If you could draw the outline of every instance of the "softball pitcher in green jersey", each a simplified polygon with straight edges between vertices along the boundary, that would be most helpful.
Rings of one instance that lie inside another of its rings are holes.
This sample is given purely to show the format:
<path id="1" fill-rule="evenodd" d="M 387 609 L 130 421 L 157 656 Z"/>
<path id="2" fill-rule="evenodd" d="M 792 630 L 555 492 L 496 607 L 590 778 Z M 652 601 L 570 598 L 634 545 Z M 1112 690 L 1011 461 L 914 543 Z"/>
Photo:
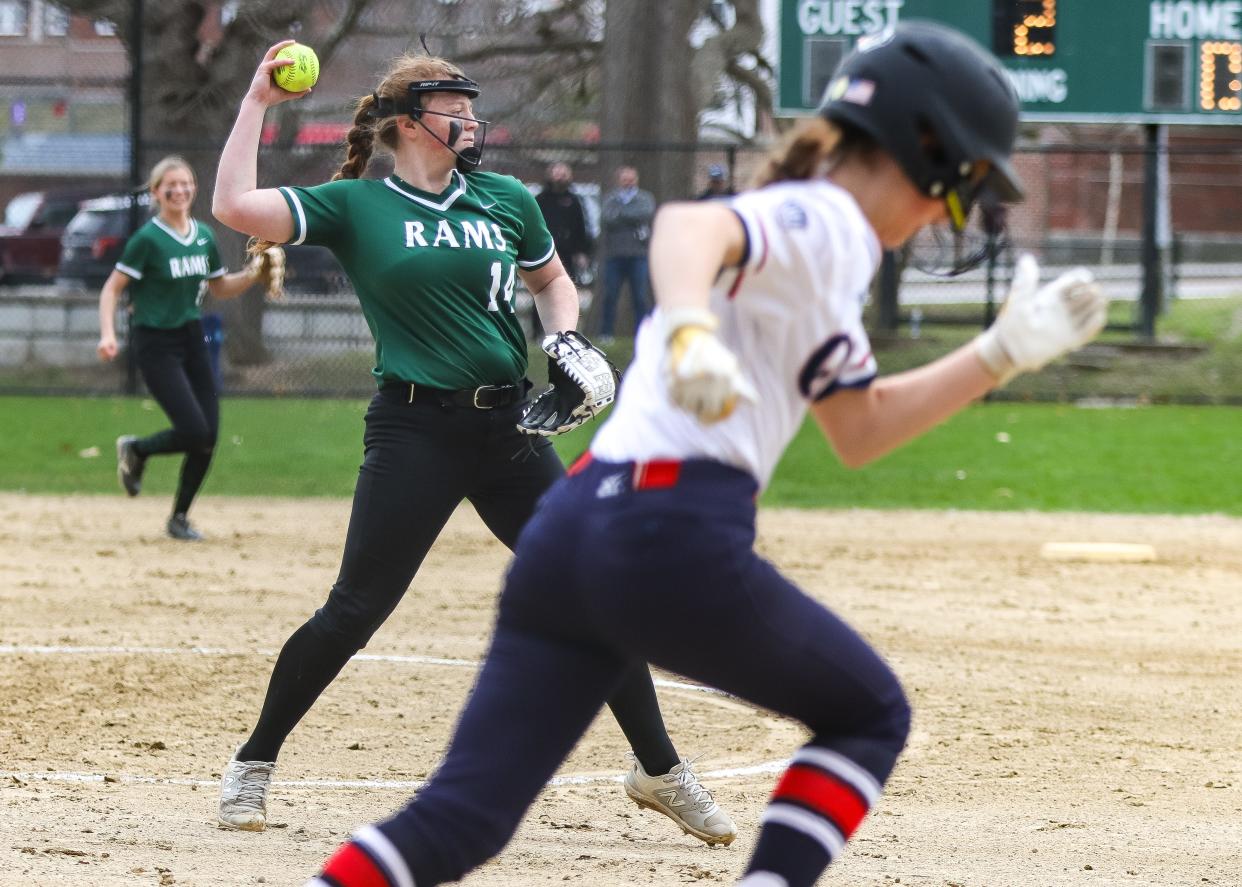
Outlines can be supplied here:
<path id="1" fill-rule="evenodd" d="M 394 610 L 451 513 L 467 499 L 497 538 L 511 549 L 542 494 L 565 470 L 547 438 L 520 433 L 528 394 L 526 343 L 513 306 L 518 280 L 531 292 L 544 330 L 569 335 L 578 321 L 578 292 L 560 262 L 537 204 L 520 181 L 478 169 L 487 127 L 472 112 L 480 88 L 449 61 L 426 55 L 398 57 L 374 92 L 358 100 L 345 159 L 333 181 L 313 187 L 257 188 L 257 152 L 265 109 L 295 97 L 270 81 L 280 43 L 270 48 L 257 70 L 221 157 L 213 208 L 222 223 L 270 243 L 310 243 L 331 248 L 352 282 L 375 341 L 377 392 L 367 412 L 364 449 L 340 573 L 323 606 L 287 640 L 277 659 L 257 725 L 224 769 L 219 814 L 221 826 L 258 831 L 266 827 L 266 796 L 277 755 L 286 737 L 332 680 Z M 622 678 L 609 702 L 636 758 L 623 784 L 632 800 L 670 816 L 685 832 L 709 843 L 729 843 L 735 835 L 733 823 L 676 752 L 662 721 L 649 670 L 640 663 Z M 394 173 L 381 179 L 361 179 L 375 150 L 391 153 Z"/>
<path id="2" fill-rule="evenodd" d="M 97 350 L 101 360 L 112 361 L 118 353 L 115 325 L 116 306 L 127 291 L 132 312 L 132 337 L 138 366 L 148 390 L 172 422 L 171 428 L 146 436 L 124 435 L 117 439 L 118 479 L 128 496 L 139 494 L 146 460 L 159 454 L 185 453 L 171 516 L 166 523 L 167 534 L 176 539 L 194 542 L 202 537 L 188 521 L 187 513 L 210 467 L 218 430 L 218 394 L 200 317 L 199 300 L 202 282 L 217 300 L 235 297 L 260 280 L 262 263 L 254 260 L 241 272 L 229 273 L 222 263 L 212 229 L 189 215 L 197 188 L 194 172 L 184 159 L 170 155 L 153 166 L 148 185 L 157 213 L 129 238 L 115 267 L 103 285 L 100 296 L 100 339 Z"/>

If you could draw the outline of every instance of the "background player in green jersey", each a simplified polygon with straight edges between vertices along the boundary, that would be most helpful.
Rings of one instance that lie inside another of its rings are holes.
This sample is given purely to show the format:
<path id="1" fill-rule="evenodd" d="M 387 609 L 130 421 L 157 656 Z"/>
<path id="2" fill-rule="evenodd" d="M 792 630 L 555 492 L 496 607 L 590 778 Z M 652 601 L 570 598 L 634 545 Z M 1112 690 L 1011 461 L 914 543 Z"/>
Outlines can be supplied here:
<path id="1" fill-rule="evenodd" d="M 497 538 L 511 549 L 541 495 L 565 470 L 547 438 L 519 433 L 528 386 L 526 341 L 514 311 L 513 294 L 519 277 L 532 294 L 545 331 L 572 331 L 578 320 L 578 293 L 559 259 L 537 204 L 524 186 L 512 177 L 478 171 L 486 125 L 472 114 L 479 87 L 451 63 L 428 55 L 398 58 L 373 94 L 358 100 L 346 159 L 332 182 L 309 188 L 258 189 L 257 152 L 265 109 L 296 96 L 274 86 L 270 77 L 281 42 L 268 50 L 254 77 L 222 154 L 213 205 L 216 218 L 238 230 L 272 243 L 310 243 L 330 247 L 349 276 L 375 340 L 377 392 L 366 414 L 365 445 L 340 573 L 324 605 L 287 640 L 277 660 L 257 725 L 224 770 L 219 816 L 222 826 L 258 831 L 266 826 L 266 797 L 275 760 L 286 737 L 355 652 L 364 646 L 401 599 L 431 545 L 456 507 L 467 498 Z M 679 757 L 663 725 L 649 672 L 641 663 L 624 676 L 609 702 L 637 758 L 624 783 L 630 797 L 671 817 L 683 830 L 709 843 L 729 843 L 735 826 Z M 381 179 L 361 179 L 377 147 L 393 155 L 393 174 Z"/>
<path id="2" fill-rule="evenodd" d="M 242 271 L 229 274 L 221 261 L 213 231 L 190 215 L 197 188 L 194 170 L 180 157 L 168 156 L 153 166 L 148 185 L 157 213 L 130 237 L 116 266 L 103 285 L 100 296 L 100 339 L 97 349 L 102 360 L 111 361 L 118 353 L 115 325 L 116 306 L 127 290 L 132 314 L 132 336 L 138 367 L 148 390 L 172 422 L 172 427 L 144 437 L 125 435 L 117 439 L 118 477 L 128 496 L 139 494 L 146 459 L 157 454 L 185 453 L 167 534 L 178 540 L 195 541 L 202 537 L 189 523 L 187 513 L 210 467 L 218 431 L 218 395 L 199 311 L 200 288 L 204 281 L 215 299 L 233 298 L 261 279 L 260 262 L 252 262 Z"/>

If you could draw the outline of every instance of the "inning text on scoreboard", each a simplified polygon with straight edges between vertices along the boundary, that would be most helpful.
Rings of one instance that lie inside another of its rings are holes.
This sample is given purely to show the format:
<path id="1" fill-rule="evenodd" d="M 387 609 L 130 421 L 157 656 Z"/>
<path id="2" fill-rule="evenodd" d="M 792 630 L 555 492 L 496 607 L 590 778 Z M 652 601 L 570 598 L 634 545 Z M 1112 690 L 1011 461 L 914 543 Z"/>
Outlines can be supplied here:
<path id="1" fill-rule="evenodd" d="M 1025 119 L 1072 122 L 1119 118 L 1144 122 L 1242 123 L 1242 0 L 780 0 L 778 103 L 781 110 L 799 114 L 816 108 L 835 67 L 858 39 L 907 19 L 933 19 L 960 29 L 990 49 L 1000 59 L 1020 99 Z"/>

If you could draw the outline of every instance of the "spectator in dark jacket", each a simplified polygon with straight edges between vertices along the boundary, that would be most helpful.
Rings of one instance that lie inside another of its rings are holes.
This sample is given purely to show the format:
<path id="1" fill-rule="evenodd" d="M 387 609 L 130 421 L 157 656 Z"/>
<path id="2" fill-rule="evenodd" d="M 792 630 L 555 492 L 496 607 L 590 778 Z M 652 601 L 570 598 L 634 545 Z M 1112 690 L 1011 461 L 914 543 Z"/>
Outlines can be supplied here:
<path id="1" fill-rule="evenodd" d="M 702 200 L 731 196 L 736 193 L 729 182 L 726 168 L 720 164 L 711 164 L 708 168 L 708 178 L 707 187 L 695 199 Z"/>
<path id="2" fill-rule="evenodd" d="M 582 283 L 584 272 L 588 271 L 593 244 L 587 225 L 585 210 L 580 197 L 571 189 L 572 172 L 567 163 L 559 162 L 549 165 L 547 172 L 547 180 L 536 199 L 555 244 L 557 253 L 565 267 L 577 282 Z"/>
<path id="3" fill-rule="evenodd" d="M 633 166 L 621 166 L 616 173 L 617 187 L 605 196 L 601 211 L 604 247 L 606 252 L 603 314 L 600 333 L 604 338 L 612 338 L 617 305 L 623 283 L 628 282 L 634 317 L 635 328 L 646 310 L 648 279 L 647 247 L 657 203 L 652 194 L 638 188 L 638 172 Z"/>

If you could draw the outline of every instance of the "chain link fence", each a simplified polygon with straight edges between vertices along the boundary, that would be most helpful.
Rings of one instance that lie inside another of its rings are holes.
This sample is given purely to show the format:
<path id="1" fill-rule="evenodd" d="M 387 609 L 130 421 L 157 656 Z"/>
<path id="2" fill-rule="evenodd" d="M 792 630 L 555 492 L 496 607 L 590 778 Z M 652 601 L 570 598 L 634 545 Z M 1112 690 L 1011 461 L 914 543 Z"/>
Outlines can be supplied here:
<path id="1" fill-rule="evenodd" d="M 1145 303 L 1142 240 L 1147 153 L 1141 130 L 1112 128 L 1088 136 L 1066 127 L 1029 130 L 1015 159 L 1029 198 L 1008 214 L 1009 236 L 992 261 L 960 278 L 944 279 L 921 274 L 907 255 L 896 256 L 886 270 L 896 286 L 874 292 L 867 318 L 884 373 L 922 364 L 966 341 L 990 321 L 1002 301 L 1018 250 L 1034 251 L 1050 276 L 1078 263 L 1092 267 L 1114 300 L 1103 339 L 1039 375 L 1016 380 L 1002 396 L 1036 399 L 1242 403 L 1242 201 L 1242 143 L 1230 136 L 1176 137 L 1168 148 L 1168 214 L 1155 228 L 1162 272 Z M 104 394 L 142 390 L 125 355 L 110 365 L 96 360 L 98 288 L 128 234 L 128 66 L 114 38 L 93 32 L 77 34 L 75 47 L 54 51 L 45 44 L 0 77 L 0 200 L 7 208 L 0 244 L 0 388 L 2 392 Z M 256 291 L 226 304 L 203 304 L 226 395 L 355 396 L 372 391 L 373 343 L 347 278 L 326 249 L 290 247 L 287 298 L 266 304 Z M 730 187 L 743 190 L 766 155 L 758 146 L 724 144 L 602 144 L 586 141 L 536 142 L 502 126 L 487 147 L 485 168 L 515 176 L 537 192 L 551 163 L 568 163 L 596 245 L 584 267 L 573 269 L 581 286 L 583 329 L 590 336 L 600 332 L 604 256 L 599 246 L 599 206 L 620 164 L 634 165 L 646 181 L 668 181 L 667 169 L 686 170 L 680 189 L 656 195 L 662 201 L 693 198 L 706 189 L 713 166 L 721 168 Z M 342 138 L 350 116 L 342 100 L 299 118 L 293 131 L 265 130 L 259 165 L 261 186 L 312 184 L 328 180 L 343 158 Z M 145 166 L 167 153 L 181 153 L 203 175 L 195 216 L 209 222 L 211 178 L 221 146 L 187 134 L 162 132 L 141 144 Z M 240 267 L 244 239 L 215 224 L 228 265 Z M 532 342 L 540 331 L 529 294 L 519 292 L 516 303 Z M 65 216 L 65 208 L 105 194 L 113 200 L 93 203 L 95 217 Z M 628 299 L 621 298 L 617 330 L 633 328 Z M 623 364 L 631 343 L 620 337 L 609 350 Z M 387 173 L 387 161 L 377 155 L 370 174 Z"/>
<path id="2" fill-rule="evenodd" d="M 1004 392 L 1008 397 L 1242 403 L 1242 234 L 1229 231 L 1222 219 L 1209 230 L 1193 231 L 1178 218 L 1205 216 L 1216 202 L 1242 199 L 1242 175 L 1222 173 L 1212 186 L 1183 185 L 1179 169 L 1198 170 L 1203 163 L 1242 165 L 1242 155 L 1177 153 L 1172 168 L 1174 236 L 1165 244 L 1155 338 L 1142 335 L 1143 269 L 1140 233 L 1143 156 L 1131 149 L 1061 152 L 1044 149 L 1020 151 L 1017 159 L 1031 197 L 1008 215 L 1009 239 L 984 266 L 955 279 L 923 275 L 899 254 L 892 266 L 899 280 L 895 304 L 874 293 L 867 316 L 883 372 L 923 364 L 971 337 L 988 323 L 1002 303 L 1017 251 L 1030 250 L 1040 258 L 1049 277 L 1077 263 L 1091 266 L 1113 299 L 1109 329 L 1101 340 L 1042 374 L 1019 379 Z M 290 247 L 288 294 L 282 302 L 264 302 L 256 294 L 225 304 L 205 303 L 226 393 L 265 395 L 362 395 L 372 389 L 373 343 L 347 278 L 326 249 Z M 136 385 L 124 359 L 105 366 L 95 359 L 98 287 L 105 264 L 92 280 L 64 276 L 35 284 L 0 281 L 0 390 L 39 393 L 117 393 Z M 570 163 L 592 236 L 599 236 L 599 199 L 611 186 L 612 171 L 599 160 L 618 151 L 591 144 L 510 144 L 488 147 L 487 167 L 517 177 L 537 191 L 551 162 Z M 650 146 L 626 148 L 621 154 L 637 165 L 657 164 L 672 152 L 692 152 L 696 176 L 681 196 L 692 197 L 704 187 L 712 164 L 724 167 L 731 182 L 743 187 L 763 158 L 763 151 L 733 146 Z M 267 184 L 311 184 L 328 179 L 342 156 L 338 147 L 264 148 L 259 164 Z M 578 270 L 584 332 L 599 333 L 603 254 L 595 248 L 588 265 Z M 530 295 L 519 291 L 516 304 L 532 340 L 540 331 Z M 121 242 L 103 226 L 93 252 L 112 259 Z M 217 226 L 233 268 L 240 266 L 241 240 Z M 618 329 L 630 329 L 629 299 L 621 298 Z M 630 344 L 623 339 L 612 346 L 623 360 Z M 106 211 L 120 219 L 126 212 L 119 202 Z M 199 152 L 178 148 L 194 164 Z M 110 184 L 112 193 L 125 193 L 119 180 Z M 199 197 L 200 218 L 208 197 Z"/>

